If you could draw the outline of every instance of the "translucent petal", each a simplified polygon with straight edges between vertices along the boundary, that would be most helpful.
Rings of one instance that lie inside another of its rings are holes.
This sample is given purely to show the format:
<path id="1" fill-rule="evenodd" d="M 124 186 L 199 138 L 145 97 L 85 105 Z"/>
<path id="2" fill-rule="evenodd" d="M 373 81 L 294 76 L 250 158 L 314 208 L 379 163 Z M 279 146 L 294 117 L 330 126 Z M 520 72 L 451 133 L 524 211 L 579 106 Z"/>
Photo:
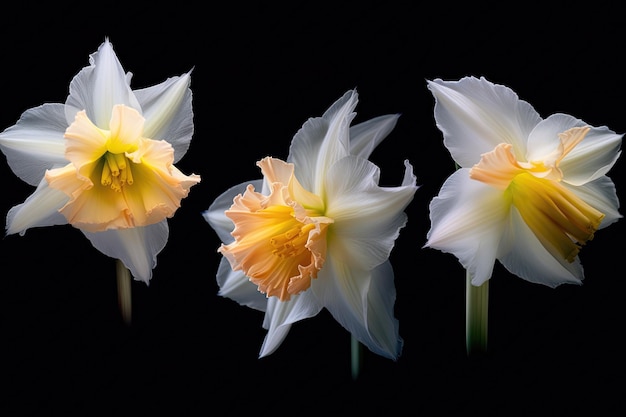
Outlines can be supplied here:
<path id="1" fill-rule="evenodd" d="M 233 200 L 236 196 L 245 192 L 247 186 L 250 184 L 256 189 L 262 188 L 262 179 L 244 183 L 231 187 L 216 198 L 207 210 L 202 213 L 204 218 L 214 230 L 222 242 L 226 244 L 235 241 L 231 234 L 234 227 L 233 222 L 225 215 L 225 211 L 229 209 L 233 204 Z"/>
<path id="2" fill-rule="evenodd" d="M 166 219 L 158 223 L 147 226 L 127 229 L 117 229 L 100 232 L 92 232 L 82 231 L 94 247 L 104 254 L 113 258 L 120 259 L 130 271 L 134 278 L 148 284 L 152 276 L 152 270 L 157 266 L 157 255 L 166 245 L 169 234 L 169 229 Z"/>
<path id="3" fill-rule="evenodd" d="M 285 338 L 292 324 L 298 321 L 315 316 L 321 311 L 322 307 L 311 291 L 307 291 L 291 297 L 290 301 L 281 301 L 276 297 L 270 297 L 268 300 L 267 310 L 264 318 L 263 327 L 269 331 L 264 340 L 260 353 L 260 357 L 264 357 L 271 354 L 278 348 Z"/>
<path id="4" fill-rule="evenodd" d="M 401 187 L 379 187 L 377 183 L 379 172 L 378 167 L 366 160 L 349 156 L 334 165 L 328 174 L 326 187 L 328 204 L 326 215 L 334 220 L 332 236 L 335 256 L 340 255 L 346 263 L 359 265 L 360 268 L 371 269 L 383 262 L 388 258 L 401 229 L 406 223 L 407 217 L 403 211 L 412 200 L 417 188 L 411 165 L 405 161 L 405 177 Z"/>
<path id="5" fill-rule="evenodd" d="M 218 295 L 230 298 L 242 305 L 261 311 L 266 311 L 268 302 L 268 298 L 262 293 L 258 289 L 257 285 L 251 283 L 248 277 L 242 271 L 233 271 L 227 259 L 223 256 L 218 267 L 217 277 L 217 281 L 219 288 Z"/>
<path id="6" fill-rule="evenodd" d="M 86 110 L 89 119 L 93 121 L 95 125 L 102 129 L 108 129 L 113 105 L 122 104 L 132 107 L 141 112 L 141 108 L 130 87 L 130 74 L 126 75 L 108 39 L 100 45 L 97 51 L 90 55 L 90 65 L 82 69 L 73 79 L 70 84 L 68 97 L 66 101 L 67 106 L 66 113 L 67 124 L 69 125 L 74 119 L 75 111 Z"/>
<path id="7" fill-rule="evenodd" d="M 526 142 L 530 132 L 541 119 L 537 112 L 526 102 L 519 99 L 516 93 L 507 87 L 491 83 L 484 78 L 466 77 L 458 81 L 445 81 L 438 79 L 427 83 L 435 99 L 434 115 L 437 126 L 443 133 L 445 146 L 450 152 L 454 160 L 462 167 L 468 168 L 479 161 L 482 154 L 490 151 L 501 143 L 511 143 L 517 160 L 523 160 L 526 154 Z"/>
<path id="8" fill-rule="evenodd" d="M 388 135 L 392 131 L 401 115 L 395 114 L 393 115 L 386 115 L 377 117 L 353 126 L 350 129 L 350 152 L 354 155 L 366 159 L 368 159 L 373 151 Z"/>
<path id="9" fill-rule="evenodd" d="M 609 177 L 605 176 L 580 186 L 571 186 L 565 183 L 563 185 L 587 203 L 601 212 L 605 215 L 598 229 L 603 229 L 623 217 L 618 210 L 620 206 L 614 183 Z"/>
<path id="10" fill-rule="evenodd" d="M 24 112 L 16 124 L 8 128 L 0 134 L 0 148 L 6 156 L 8 164 L 14 173 L 23 181 L 33 186 L 37 186 L 47 170 L 55 166 L 61 166 L 67 164 L 65 156 L 65 140 L 63 136 L 68 126 L 64 116 L 63 104 L 44 104 Z"/>
<path id="11" fill-rule="evenodd" d="M 59 209 L 67 202 L 68 198 L 64 193 L 49 187 L 46 180 L 42 179 L 37 188 L 24 202 L 11 208 L 7 214 L 6 233 L 11 234 L 18 233 L 23 236 L 28 228 L 41 227 L 67 224 L 66 218 L 59 213 Z"/>
<path id="12" fill-rule="evenodd" d="M 554 287 L 565 283 L 580 284 L 584 278 L 582 267 L 578 258 L 571 263 L 553 256 L 547 251 L 524 222 L 516 209 L 514 207 L 511 212 L 509 227 L 503 235 L 509 250 L 499 257 L 500 262 L 513 274 L 528 281 Z"/>
<path id="13" fill-rule="evenodd" d="M 393 271 L 389 262 L 385 262 L 373 270 L 369 271 L 364 270 L 355 265 L 346 265 L 336 259 L 333 251 L 318 279 L 313 282 L 312 288 L 319 300 L 338 322 L 365 346 L 373 352 L 387 358 L 395 360 L 399 357 L 402 349 L 403 341 L 399 334 L 399 322 L 394 316 L 394 305 L 396 298 L 396 294 Z"/>
<path id="14" fill-rule="evenodd" d="M 287 162 L 293 162 L 295 166 L 295 173 L 302 186 L 320 197 L 324 195 L 323 189 L 324 179 L 331 164 L 350 154 L 349 132 L 351 120 L 356 116 L 354 112 L 358 99 L 357 91 L 351 90 L 346 93 L 329 108 L 321 118 L 309 119 L 293 138 Z"/>
<path id="15" fill-rule="evenodd" d="M 178 77 L 172 77 L 157 85 L 142 89 L 134 90 L 134 93 L 142 107 L 145 119 L 144 136 L 156 140 L 166 140 L 174 147 L 174 163 L 178 162 L 188 150 L 194 131 L 192 103 L 192 93 L 190 87 L 190 72 Z"/>
<path id="16" fill-rule="evenodd" d="M 445 182 L 441 188 L 439 193 L 430 203 L 430 213 L 431 227 L 427 235 L 427 241 L 425 246 L 454 254 L 459 260 L 461 264 L 472 276 L 472 284 L 480 285 L 491 277 L 494 263 L 498 252 L 507 250 L 505 243 L 501 244 L 500 240 L 506 224 L 509 206 L 501 191 L 477 181 L 469 179 L 469 169 L 458 169 Z"/>

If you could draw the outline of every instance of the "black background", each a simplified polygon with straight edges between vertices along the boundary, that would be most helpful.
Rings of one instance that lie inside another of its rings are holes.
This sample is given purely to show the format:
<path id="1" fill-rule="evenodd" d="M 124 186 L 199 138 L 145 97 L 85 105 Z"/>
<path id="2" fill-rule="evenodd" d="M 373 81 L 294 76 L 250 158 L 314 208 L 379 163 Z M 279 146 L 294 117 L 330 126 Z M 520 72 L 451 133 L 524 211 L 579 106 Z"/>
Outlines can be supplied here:
<path id="1" fill-rule="evenodd" d="M 453 256 L 423 247 L 429 226 L 428 205 L 454 167 L 433 120 L 433 99 L 426 87 L 426 79 L 454 80 L 473 74 L 510 87 L 544 117 L 564 111 L 595 126 L 605 125 L 619 133 L 626 133 L 623 14 L 596 1 L 581 8 L 500 2 L 459 5 L 381 2 L 357 3 L 349 7 L 320 3 L 255 4 L 139 5 L 110 2 L 105 4 L 37 7 L 3 6 L 0 30 L 2 130 L 14 124 L 22 112 L 45 102 L 65 102 L 70 81 L 108 36 L 125 70 L 133 72 L 132 88 L 143 88 L 192 69 L 195 133 L 189 151 L 177 165 L 183 172 L 202 175 L 170 222 L 170 239 L 159 257 L 150 285 L 133 282 L 133 325 L 124 325 L 117 305 L 114 261 L 95 250 L 81 233 L 70 226 L 30 229 L 24 236 L 10 235 L 0 240 L 0 412 L 4 415 L 153 415 L 239 415 L 247 411 L 263 415 L 344 415 L 511 416 L 562 415 L 594 409 L 594 415 L 624 414 L 624 331 L 625 305 L 623 219 L 601 232 L 580 252 L 586 275 L 583 286 L 566 285 L 554 289 L 522 281 L 497 265 L 491 282 L 489 353 L 482 357 L 467 357 L 464 342 L 464 271 Z M 335 100 L 354 87 L 360 93 L 355 123 L 383 114 L 402 113 L 397 126 L 371 157 L 381 168 L 383 186 L 400 184 L 404 158 L 413 163 L 420 187 L 407 210 L 409 218 L 390 257 L 396 273 L 396 314 L 406 346 L 397 363 L 367 352 L 359 379 L 350 377 L 350 335 L 325 312 L 297 323 L 274 355 L 257 358 L 265 334 L 262 314 L 217 295 L 218 237 L 200 215 L 225 188 L 261 176 L 254 162 L 267 155 L 286 158 L 291 138 L 307 118 L 321 115 Z M 2 159 L 2 216 L 34 191 L 13 174 Z M 624 160 L 620 159 L 609 174 L 622 200 L 625 193 Z"/>

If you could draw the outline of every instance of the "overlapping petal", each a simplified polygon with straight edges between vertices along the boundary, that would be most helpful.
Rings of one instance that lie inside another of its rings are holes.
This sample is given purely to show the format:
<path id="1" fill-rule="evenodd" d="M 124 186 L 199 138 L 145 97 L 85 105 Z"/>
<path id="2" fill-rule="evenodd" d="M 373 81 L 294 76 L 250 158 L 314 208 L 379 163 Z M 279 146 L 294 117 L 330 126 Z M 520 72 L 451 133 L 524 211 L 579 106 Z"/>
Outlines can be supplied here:
<path id="1" fill-rule="evenodd" d="M 21 179 L 38 188 L 25 202 L 12 208 L 7 217 L 7 233 L 25 233 L 28 228 L 70 223 L 83 231 L 97 249 L 124 262 L 135 278 L 146 282 L 150 280 L 157 256 L 167 241 L 167 218 L 172 216 L 191 187 L 199 181 L 198 175 L 185 176 L 173 164 L 182 158 L 188 148 L 193 132 L 193 114 L 191 102 L 190 72 L 167 80 L 157 85 L 134 91 L 130 85 L 132 74 L 124 71 L 109 41 L 105 40 L 89 58 L 89 65 L 80 70 L 71 81 L 65 104 L 47 104 L 25 111 L 17 123 L 0 134 L 0 147 L 7 157 L 10 167 Z M 107 175 L 117 176 L 117 172 L 107 171 L 105 159 L 115 156 L 118 162 L 131 161 L 135 165 L 120 178 L 113 178 L 117 190 L 134 180 L 134 193 L 121 193 L 112 198 L 117 191 L 100 187 L 101 177 L 104 185 L 109 183 Z M 138 116 L 123 110 L 124 106 L 135 110 Z"/>
<path id="2" fill-rule="evenodd" d="M 237 245 L 243 245 L 242 232 L 253 234 L 242 222 L 244 218 L 225 214 L 233 210 L 256 210 L 254 204 L 241 205 L 241 194 L 255 190 L 259 202 L 267 200 L 262 207 L 274 205 L 286 207 L 282 212 L 293 212 L 294 218 L 307 222 L 321 221 L 328 226 L 324 234 L 312 229 L 306 248 L 314 253 L 315 265 L 322 266 L 314 275 L 302 261 L 298 267 L 302 275 L 311 273 L 312 279 L 304 281 L 311 286 L 301 286 L 288 298 L 269 295 L 262 305 L 259 293 L 248 274 L 256 273 L 244 267 L 240 270 L 242 263 L 222 260 L 217 277 L 221 295 L 232 298 L 240 303 L 266 312 L 263 325 L 268 331 L 259 356 L 266 356 L 278 349 L 294 322 L 317 315 L 324 308 L 328 309 L 336 320 L 373 352 L 395 360 L 400 355 L 403 343 L 394 314 L 395 295 L 394 274 L 388 259 L 400 230 L 406 223 L 407 217 L 404 211 L 418 187 L 410 164 L 406 160 L 404 177 L 399 187 L 382 187 L 378 185 L 380 175 L 379 168 L 367 159 L 379 143 L 390 133 L 398 119 L 397 115 L 379 116 L 351 127 L 358 96 L 356 91 L 348 91 L 320 117 L 308 119 L 293 138 L 287 162 L 266 159 L 258 163 L 265 177 L 251 187 L 244 184 L 231 188 L 217 198 L 203 215 L 224 243 L 234 250 Z M 280 229 L 275 228 L 263 239 L 246 240 L 247 244 L 258 242 L 261 246 Z M 280 275 L 285 268 L 274 265 L 272 272 Z M 252 246 L 244 246 L 246 251 L 257 250 Z M 253 237 L 263 236 L 257 229 Z M 228 217 L 238 224 L 228 223 Z M 282 197 L 272 195 L 280 191 Z"/>
<path id="3" fill-rule="evenodd" d="M 554 114 L 544 120 L 509 88 L 491 83 L 483 78 L 467 77 L 457 81 L 434 80 L 427 83 L 435 98 L 435 120 L 444 137 L 444 143 L 461 167 L 448 178 L 430 205 L 431 228 L 428 233 L 426 246 L 454 254 L 471 275 L 473 285 L 480 285 L 490 278 L 495 260 L 499 260 L 510 272 L 529 281 L 553 287 L 565 283 L 582 283 L 583 270 L 577 255 L 581 247 L 594 236 L 594 232 L 620 219 L 618 200 L 613 182 L 606 175 L 619 157 L 622 137 L 605 127 L 595 127 L 566 114 Z"/>
<path id="4" fill-rule="evenodd" d="M 434 113 L 437 126 L 443 133 L 445 145 L 458 165 L 469 168 L 478 161 L 483 153 L 491 151 L 498 143 L 511 143 L 514 147 L 515 155 L 519 160 L 526 156 L 526 141 L 531 131 L 541 119 L 538 113 L 526 102 L 522 100 L 509 88 L 488 82 L 483 78 L 467 77 L 459 81 L 445 82 L 439 79 L 428 81 L 428 87 L 436 98 Z"/>

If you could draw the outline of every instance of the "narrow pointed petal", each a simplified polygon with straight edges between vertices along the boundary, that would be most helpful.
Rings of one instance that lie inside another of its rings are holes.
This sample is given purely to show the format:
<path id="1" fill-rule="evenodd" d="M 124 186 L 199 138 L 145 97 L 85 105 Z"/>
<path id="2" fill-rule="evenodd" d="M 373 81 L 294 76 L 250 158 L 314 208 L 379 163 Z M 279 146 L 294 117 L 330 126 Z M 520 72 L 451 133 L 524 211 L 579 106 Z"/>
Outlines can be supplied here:
<path id="1" fill-rule="evenodd" d="M 394 128 L 398 120 L 400 115 L 396 114 L 392 115 L 386 115 L 377 117 L 353 126 L 350 129 L 350 150 L 353 155 L 366 159 L 368 159 L 373 151 L 388 135 Z"/>
<path id="2" fill-rule="evenodd" d="M 250 184 L 257 190 L 262 189 L 262 180 L 257 180 L 249 182 L 243 183 L 230 188 L 217 197 L 207 210 L 202 213 L 204 218 L 214 230 L 223 243 L 228 244 L 233 242 L 234 238 L 231 234 L 234 228 L 233 222 L 225 215 L 225 211 L 231 208 L 235 196 L 245 192 L 248 185 Z"/>
<path id="3" fill-rule="evenodd" d="M 47 169 L 67 164 L 65 156 L 65 144 L 63 135 L 68 126 L 65 118 L 63 104 L 44 104 L 24 112 L 16 124 L 8 128 L 0 134 L 0 148 L 5 155 L 12 171 L 23 181 L 33 186 L 37 186 L 44 175 Z"/>
<path id="4" fill-rule="evenodd" d="M 510 250 L 498 258 L 503 266 L 513 274 L 530 282 L 539 283 L 553 288 L 564 283 L 575 284 L 581 284 L 584 277 L 582 267 L 578 258 L 571 263 L 561 258 L 556 257 L 547 251 L 523 220 L 516 209 L 512 209 L 510 227 L 505 234 L 505 240 L 510 243 Z"/>
<path id="5" fill-rule="evenodd" d="M 304 188 L 320 196 L 323 192 L 323 186 L 324 178 L 330 166 L 340 159 L 350 154 L 349 131 L 351 122 L 355 116 L 354 110 L 357 104 L 358 98 L 356 91 L 348 91 L 327 110 L 322 117 L 309 119 L 293 138 L 287 162 L 294 162 L 296 176 Z"/>
<path id="6" fill-rule="evenodd" d="M 90 65 L 79 72 L 70 83 L 70 93 L 66 101 L 66 117 L 68 125 L 72 123 L 76 112 L 82 110 L 86 110 L 88 116 L 100 129 L 108 129 L 111 113 L 113 106 L 121 104 L 130 106 L 141 112 L 141 108 L 130 87 L 130 75 L 126 75 L 108 39 L 106 39 L 96 52 L 90 55 Z"/>
<path id="7" fill-rule="evenodd" d="M 431 228 L 428 233 L 425 246 L 454 254 L 462 265 L 472 276 L 472 284 L 479 286 L 491 277 L 495 260 L 498 253 L 507 250 L 506 243 L 501 241 L 509 209 L 501 191 L 469 178 L 469 170 L 463 168 L 454 172 L 443 185 L 438 195 L 430 203 L 430 210 Z"/>
<path id="8" fill-rule="evenodd" d="M 308 318 L 313 317 L 319 313 L 323 307 L 317 300 L 310 291 L 307 291 L 292 297 L 290 301 L 281 301 L 276 297 L 270 297 L 268 300 L 267 312 L 264 318 L 263 327 L 269 331 L 264 340 L 260 353 L 260 357 L 264 357 L 271 354 L 280 346 L 287 334 L 292 324 L 298 321 Z"/>
<path id="9" fill-rule="evenodd" d="M 135 90 L 134 93 L 142 107 L 144 116 L 146 120 L 144 128 L 144 136 L 157 140 L 165 140 L 173 146 L 175 154 L 174 163 L 178 162 L 188 150 L 194 131 L 192 103 L 192 93 L 190 87 L 191 79 L 190 72 L 178 77 L 173 77 L 160 84 L 146 88 Z"/>
<path id="10" fill-rule="evenodd" d="M 516 159 L 522 160 L 526 153 L 526 141 L 530 132 L 542 120 L 537 112 L 526 102 L 518 98 L 517 94 L 507 87 L 494 84 L 483 78 L 467 77 L 457 81 L 449 82 L 438 79 L 428 82 L 428 86 L 436 100 L 434 113 L 436 124 L 443 133 L 445 146 L 450 152 L 456 163 L 463 167 L 468 168 L 479 161 L 482 154 L 490 151 L 501 143 L 513 144 Z"/>
<path id="11" fill-rule="evenodd" d="M 41 227 L 67 224 L 66 218 L 59 213 L 59 209 L 67 202 L 68 198 L 63 192 L 50 188 L 46 180 L 42 179 L 37 188 L 22 204 L 17 205 L 10 209 L 7 215 L 6 234 L 13 234 L 18 233 L 23 236 L 28 228 Z"/>
<path id="12" fill-rule="evenodd" d="M 134 278 L 148 284 L 152 276 L 152 271 L 157 265 L 157 254 L 164 248 L 169 236 L 169 229 L 166 219 L 158 223 L 147 226 L 124 229 L 114 229 L 96 233 L 83 231 L 94 247 L 104 254 L 113 258 L 120 259 L 130 271 Z"/>
<path id="13" fill-rule="evenodd" d="M 222 257 L 218 268 L 217 277 L 217 282 L 219 286 L 218 296 L 227 297 L 237 302 L 241 305 L 246 306 L 261 311 L 267 311 L 268 297 L 259 291 L 257 285 L 253 284 L 243 272 L 239 271 L 233 271 L 230 264 L 226 258 Z"/>
<path id="14" fill-rule="evenodd" d="M 373 352 L 384 357 L 395 360 L 399 357 L 403 345 L 403 341 L 399 334 L 399 322 L 394 316 L 394 305 L 396 298 L 396 294 L 393 271 L 389 262 L 385 262 L 375 269 L 368 272 L 352 266 L 348 267 L 334 258 L 328 258 L 326 266 L 318 279 L 312 285 L 313 290 L 322 303 L 337 321 L 353 335 L 356 339 Z"/>

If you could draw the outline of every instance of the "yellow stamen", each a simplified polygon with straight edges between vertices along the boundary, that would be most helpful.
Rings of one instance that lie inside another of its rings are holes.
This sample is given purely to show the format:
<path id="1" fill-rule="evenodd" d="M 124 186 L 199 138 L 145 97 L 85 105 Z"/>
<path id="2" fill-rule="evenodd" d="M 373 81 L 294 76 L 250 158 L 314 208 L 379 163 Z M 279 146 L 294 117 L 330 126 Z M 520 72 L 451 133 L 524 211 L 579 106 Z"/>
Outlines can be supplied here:
<path id="1" fill-rule="evenodd" d="M 115 156 L 116 155 L 109 152 L 108 151 L 105 155 L 105 161 L 108 165 L 110 169 L 111 173 L 111 175 L 115 177 L 119 175 L 119 167 Z"/>
<path id="2" fill-rule="evenodd" d="M 271 252 L 275 255 L 281 258 L 297 256 L 304 252 L 306 248 L 305 246 L 308 240 L 308 234 L 315 227 L 314 224 L 307 224 L 297 227 L 296 227 L 284 233 L 275 236 L 270 239 L 270 243 L 275 249 Z"/>
<path id="3" fill-rule="evenodd" d="M 101 179 L 101 183 L 103 186 L 107 186 L 111 185 L 111 179 L 112 173 L 111 175 L 111 170 L 108 163 L 104 161 L 102 170 Z"/>
<path id="4" fill-rule="evenodd" d="M 554 251 L 569 262 L 573 261 L 578 254 L 582 245 L 592 239 L 605 215 L 589 205 L 558 182 L 539 178 L 529 173 L 524 173 L 515 176 L 507 190 L 512 199 L 512 204 L 517 208 L 525 222 L 546 248 L 552 252 Z"/>

